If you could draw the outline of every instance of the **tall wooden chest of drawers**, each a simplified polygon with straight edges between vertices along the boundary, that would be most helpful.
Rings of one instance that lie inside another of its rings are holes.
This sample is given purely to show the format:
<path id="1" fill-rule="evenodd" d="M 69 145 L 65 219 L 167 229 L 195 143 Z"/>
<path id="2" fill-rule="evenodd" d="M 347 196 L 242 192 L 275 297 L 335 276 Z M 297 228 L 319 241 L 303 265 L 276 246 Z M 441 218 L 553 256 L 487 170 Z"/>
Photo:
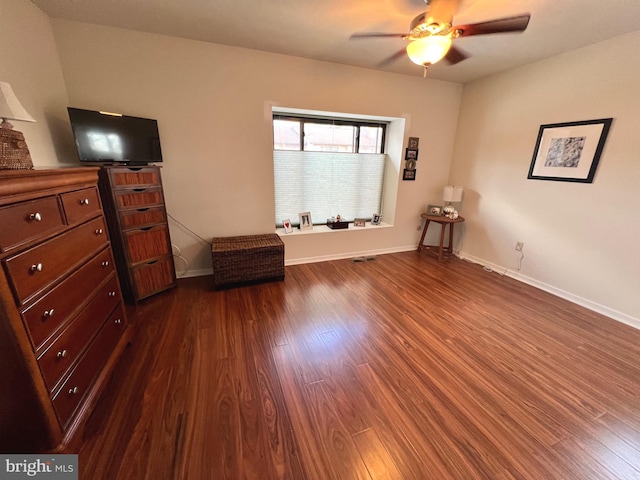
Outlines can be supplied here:
<path id="1" fill-rule="evenodd" d="M 160 168 L 156 166 L 103 166 L 100 171 L 100 189 L 115 252 L 116 262 L 125 299 L 130 302 L 135 302 L 177 285 L 160 172 Z"/>
<path id="2" fill-rule="evenodd" d="M 0 451 L 26 453 L 65 449 L 80 436 L 85 420 L 129 338 L 126 315 L 98 190 L 98 168 L 88 167 L 50 170 L 0 171 L 0 261 L 2 265 L 0 277 Z"/>

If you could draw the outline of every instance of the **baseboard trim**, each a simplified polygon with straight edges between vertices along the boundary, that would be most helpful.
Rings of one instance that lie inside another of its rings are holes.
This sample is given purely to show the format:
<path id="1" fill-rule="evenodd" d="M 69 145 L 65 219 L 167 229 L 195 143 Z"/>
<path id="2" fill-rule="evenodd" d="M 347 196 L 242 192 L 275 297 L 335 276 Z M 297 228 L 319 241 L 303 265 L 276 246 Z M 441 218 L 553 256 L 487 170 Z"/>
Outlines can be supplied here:
<path id="1" fill-rule="evenodd" d="M 396 247 L 385 249 L 369 250 L 352 252 L 321 256 L 308 257 L 285 260 L 285 266 L 313 263 L 336 260 L 349 259 L 356 257 L 373 256 L 417 250 L 415 245 L 410 246 Z"/>
<path id="2" fill-rule="evenodd" d="M 415 245 L 409 245 L 411 246 L 395 247 L 391 248 L 343 253 L 332 255 L 308 257 L 285 260 L 285 266 L 289 266 L 302 264 L 313 263 L 335 260 L 348 259 L 355 257 L 370 256 L 411 251 L 417 250 Z M 213 275 L 213 268 L 209 268 L 207 269 L 201 269 L 189 270 L 185 272 L 177 272 L 177 278 L 188 278 L 202 276 Z"/>
<path id="3" fill-rule="evenodd" d="M 634 328 L 640 330 L 640 320 L 624 313 L 589 300 L 536 279 L 522 274 L 518 271 L 510 270 L 506 267 L 491 263 L 481 258 L 470 255 L 464 252 L 456 252 L 456 255 L 460 258 L 483 266 L 497 273 L 514 279 L 564 299 Z"/>
<path id="4" fill-rule="evenodd" d="M 187 278 L 203 276 L 213 275 L 213 268 L 210 268 L 206 269 L 189 270 L 185 272 L 176 272 L 177 274 L 177 278 Z"/>

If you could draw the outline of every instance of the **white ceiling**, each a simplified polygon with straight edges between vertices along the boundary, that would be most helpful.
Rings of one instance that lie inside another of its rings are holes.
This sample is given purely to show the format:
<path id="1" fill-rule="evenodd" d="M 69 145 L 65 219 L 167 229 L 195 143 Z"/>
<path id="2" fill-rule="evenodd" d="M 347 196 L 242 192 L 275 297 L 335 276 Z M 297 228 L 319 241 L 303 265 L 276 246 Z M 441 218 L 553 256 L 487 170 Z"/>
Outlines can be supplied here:
<path id="1" fill-rule="evenodd" d="M 31 0 L 52 18 L 61 18 L 242 47 L 410 75 L 422 76 L 422 68 L 413 64 L 405 56 L 381 69 L 377 64 L 405 46 L 406 42 L 399 38 L 350 40 L 351 33 L 367 31 L 406 33 L 413 18 L 426 9 L 423 0 Z M 640 0 L 461 0 L 453 23 L 457 25 L 480 22 L 529 12 L 532 16 L 527 30 L 521 34 L 499 34 L 455 39 L 456 46 L 472 56 L 454 67 L 442 62 L 430 68 L 428 77 L 464 83 L 500 71 L 515 67 L 640 29 Z"/>

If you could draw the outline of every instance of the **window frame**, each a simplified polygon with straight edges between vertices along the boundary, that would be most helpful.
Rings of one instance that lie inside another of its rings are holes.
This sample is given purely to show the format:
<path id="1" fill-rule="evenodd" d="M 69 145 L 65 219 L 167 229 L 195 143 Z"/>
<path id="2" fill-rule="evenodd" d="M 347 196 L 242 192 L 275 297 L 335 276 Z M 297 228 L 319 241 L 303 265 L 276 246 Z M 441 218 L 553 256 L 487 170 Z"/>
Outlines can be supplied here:
<path id="1" fill-rule="evenodd" d="M 295 121 L 299 122 L 300 126 L 300 149 L 296 151 L 305 151 L 304 146 L 304 138 L 305 134 L 304 123 L 311 123 L 329 125 L 348 126 L 352 126 L 356 127 L 356 131 L 354 149 L 354 154 L 367 153 L 373 152 L 360 152 L 360 127 L 367 127 L 382 128 L 382 135 L 380 145 L 380 151 L 372 153 L 385 154 L 386 136 L 387 132 L 388 122 L 374 122 L 352 119 L 336 117 L 312 116 L 277 113 L 272 113 L 272 128 L 274 120 Z M 274 140 L 273 144 L 274 150 L 287 150 L 285 149 L 276 149 Z M 292 152 L 297 150 L 290 149 Z"/>

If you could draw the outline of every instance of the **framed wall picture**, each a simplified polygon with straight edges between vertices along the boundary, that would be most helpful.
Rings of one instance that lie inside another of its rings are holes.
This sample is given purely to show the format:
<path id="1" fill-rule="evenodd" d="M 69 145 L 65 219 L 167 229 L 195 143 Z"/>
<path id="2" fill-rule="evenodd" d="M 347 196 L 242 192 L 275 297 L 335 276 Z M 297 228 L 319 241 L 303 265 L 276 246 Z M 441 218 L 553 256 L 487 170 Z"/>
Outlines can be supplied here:
<path id="1" fill-rule="evenodd" d="M 416 176 L 416 171 L 415 169 L 411 170 L 405 168 L 403 171 L 403 180 L 408 180 L 412 181 L 415 180 Z"/>
<path id="2" fill-rule="evenodd" d="M 414 149 L 406 148 L 405 151 L 405 160 L 418 160 L 418 149 Z"/>
<path id="3" fill-rule="evenodd" d="M 541 125 L 539 131 L 527 179 L 549 180 L 573 182 L 592 183 L 605 142 L 612 122 L 612 118 L 572 122 Z"/>
<path id="4" fill-rule="evenodd" d="M 302 230 L 309 229 L 313 228 L 313 225 L 310 212 L 301 212 L 303 213 L 299 213 L 299 228 Z"/>
<path id="5" fill-rule="evenodd" d="M 413 149 L 418 149 L 419 145 L 419 138 L 417 137 L 409 137 L 408 142 L 408 148 Z"/>

